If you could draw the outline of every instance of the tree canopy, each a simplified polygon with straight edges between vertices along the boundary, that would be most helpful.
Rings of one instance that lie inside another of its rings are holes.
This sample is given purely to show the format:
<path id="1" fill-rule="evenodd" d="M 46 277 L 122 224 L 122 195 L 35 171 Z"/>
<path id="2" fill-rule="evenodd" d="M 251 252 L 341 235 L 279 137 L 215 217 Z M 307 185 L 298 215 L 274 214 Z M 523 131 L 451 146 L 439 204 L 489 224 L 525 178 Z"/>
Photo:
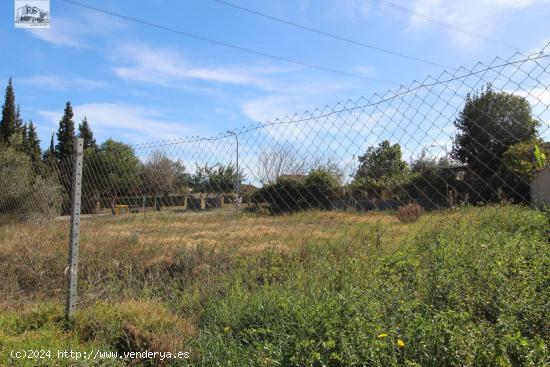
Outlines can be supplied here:
<path id="1" fill-rule="evenodd" d="M 494 174 L 498 171 L 502 164 L 503 155 L 509 147 L 515 144 L 536 138 L 539 122 L 532 117 L 531 108 L 527 100 L 523 97 L 503 92 L 494 92 L 489 84 L 480 94 L 468 94 L 463 110 L 453 124 L 459 129 L 454 141 L 452 156 L 461 162 L 468 164 L 469 169 L 479 177 L 485 178 Z"/>
<path id="2" fill-rule="evenodd" d="M 59 123 L 59 126 L 57 134 L 57 144 L 55 147 L 55 151 L 56 157 L 59 162 L 69 159 L 73 154 L 73 147 L 75 135 L 75 130 L 73 118 L 73 110 L 70 102 L 67 102 L 65 107 L 63 116 Z"/>
<path id="3" fill-rule="evenodd" d="M 359 167 L 355 175 L 355 178 L 365 178 L 377 180 L 383 180 L 406 174 L 408 171 L 407 163 L 402 158 L 402 154 L 400 144 L 390 144 L 389 140 L 385 140 L 378 145 L 378 147 L 369 147 L 366 153 L 358 158 L 360 163 Z"/>
<path id="4" fill-rule="evenodd" d="M 171 193 L 175 193 L 185 185 L 186 178 L 184 165 L 179 161 L 174 161 L 170 159 L 163 153 L 159 151 L 155 151 L 144 165 L 142 173 L 143 191 L 149 193 L 167 195 Z"/>
<path id="5" fill-rule="evenodd" d="M 83 149 L 97 149 L 97 144 L 90 126 L 86 117 L 85 115 L 81 123 L 79 124 L 78 129 L 78 137 L 83 139 Z"/>
<path id="6" fill-rule="evenodd" d="M 62 192 L 57 175 L 52 173 L 51 171 L 43 172 L 35 166 L 29 156 L 13 148 L 0 145 L 0 188 L 0 213 L 12 215 L 14 219 L 34 219 L 41 220 L 46 218 L 50 219 L 54 216 L 60 213 L 62 202 Z"/>
<path id="7" fill-rule="evenodd" d="M 2 117 L 0 121 L 0 142 L 8 144 L 9 140 L 12 135 L 16 133 L 16 128 L 18 120 L 16 107 L 15 102 L 15 96 L 11 77 L 6 88 L 5 93 L 4 103 L 2 107 Z"/>
<path id="8" fill-rule="evenodd" d="M 217 193 L 231 192 L 235 191 L 237 183 L 241 183 L 244 178 L 242 173 L 237 173 L 235 166 L 230 163 L 227 165 L 217 164 L 213 166 L 203 165 L 205 166 L 197 166 L 196 172 L 191 179 L 191 185 L 196 192 L 219 192 Z"/>
<path id="9" fill-rule="evenodd" d="M 26 130 L 26 153 L 30 156 L 32 161 L 36 162 L 40 161 L 41 154 L 40 143 L 35 126 L 30 120 Z"/>
<path id="10" fill-rule="evenodd" d="M 87 193 L 93 192 L 97 195 L 104 196 L 123 195 L 128 194 L 136 190 L 140 185 L 140 176 L 139 176 L 141 164 L 139 160 L 135 155 L 132 146 L 110 139 L 109 139 L 100 145 L 97 150 L 86 150 L 84 157 L 87 164 L 84 164 L 83 182 Z"/>

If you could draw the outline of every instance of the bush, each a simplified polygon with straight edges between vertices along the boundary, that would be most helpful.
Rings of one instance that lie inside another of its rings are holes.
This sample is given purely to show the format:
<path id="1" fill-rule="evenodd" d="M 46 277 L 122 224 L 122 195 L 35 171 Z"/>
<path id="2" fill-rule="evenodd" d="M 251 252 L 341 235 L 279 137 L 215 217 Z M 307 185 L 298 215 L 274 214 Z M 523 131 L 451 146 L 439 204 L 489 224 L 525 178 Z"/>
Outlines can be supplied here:
<path id="1" fill-rule="evenodd" d="M 331 209 L 331 202 L 336 196 L 336 192 L 338 185 L 338 180 L 333 174 L 326 170 L 322 169 L 313 170 L 306 176 L 280 176 L 275 184 L 269 184 L 254 192 L 251 199 L 254 204 L 268 203 L 273 214 L 296 212 L 301 210 L 316 209 Z"/>
<path id="2" fill-rule="evenodd" d="M 38 220 L 51 219 L 60 213 L 62 202 L 62 190 L 55 172 L 41 166 L 40 162 L 33 164 L 29 157 L 10 148 L 0 148 L 0 213 L 16 220 Z"/>
<path id="3" fill-rule="evenodd" d="M 403 223 L 412 223 L 417 221 L 424 213 L 424 208 L 417 204 L 412 203 L 401 207 L 397 210 L 397 218 Z"/>
<path id="4" fill-rule="evenodd" d="M 355 179 L 350 183 L 349 188 L 353 198 L 360 200 L 367 198 L 373 200 L 381 199 L 384 200 L 403 200 L 411 197 L 409 193 L 406 190 L 414 176 L 407 173 L 401 175 L 376 179 L 368 177 L 360 177 Z"/>
<path id="5" fill-rule="evenodd" d="M 550 155 L 550 152 L 541 139 L 537 138 L 510 146 L 503 155 L 503 160 L 504 164 L 501 170 L 500 174 L 505 185 L 502 185 L 507 197 L 518 202 L 528 203 L 530 196 L 530 183 L 533 178 L 534 174 L 539 167 L 541 159 L 537 159 L 535 152 L 538 146 L 539 156 Z"/>

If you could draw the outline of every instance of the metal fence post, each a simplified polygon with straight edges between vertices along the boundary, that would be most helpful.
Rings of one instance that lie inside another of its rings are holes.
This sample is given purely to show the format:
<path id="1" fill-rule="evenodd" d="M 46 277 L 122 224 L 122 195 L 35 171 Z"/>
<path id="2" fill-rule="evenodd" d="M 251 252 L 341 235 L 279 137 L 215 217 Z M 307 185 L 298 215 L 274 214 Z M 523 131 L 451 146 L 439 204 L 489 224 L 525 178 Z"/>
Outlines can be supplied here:
<path id="1" fill-rule="evenodd" d="M 70 230 L 69 247 L 68 270 L 68 288 L 66 304 L 66 318 L 69 319 L 73 316 L 76 308 L 77 288 L 78 263 L 79 251 L 81 200 L 82 167 L 83 163 L 83 138 L 75 138 L 74 143 L 72 169 L 71 194 L 71 211 Z"/>

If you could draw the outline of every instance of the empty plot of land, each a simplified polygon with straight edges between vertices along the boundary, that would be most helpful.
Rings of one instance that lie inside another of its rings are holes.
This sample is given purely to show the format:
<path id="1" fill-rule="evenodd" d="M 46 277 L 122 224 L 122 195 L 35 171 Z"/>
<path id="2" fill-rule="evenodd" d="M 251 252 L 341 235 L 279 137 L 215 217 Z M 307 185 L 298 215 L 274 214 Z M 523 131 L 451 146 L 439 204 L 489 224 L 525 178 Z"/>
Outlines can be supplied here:
<path id="1" fill-rule="evenodd" d="M 124 273 L 140 274 L 172 268 L 182 255 L 191 251 L 241 257 L 267 250 L 290 254 L 305 246 L 326 241 L 336 241 L 349 238 L 361 239 L 370 246 L 397 246 L 402 238 L 443 219 L 442 215 L 435 213 L 424 216 L 416 225 L 401 224 L 392 213 L 378 212 L 363 213 L 355 212 L 305 212 L 282 216 L 264 216 L 221 211 L 204 213 L 183 213 L 163 212 L 91 217 L 83 219 L 81 227 L 80 272 L 81 293 L 84 298 L 89 287 L 89 293 L 95 293 L 93 287 L 110 277 Z M 67 261 L 68 224 L 65 220 L 38 224 L 17 224 L 0 227 L 0 274 L 4 280 L 0 286 L 7 304 L 11 304 L 13 299 L 31 300 L 35 297 L 62 297 L 64 283 L 64 273 Z M 200 260 L 189 273 L 212 266 L 207 260 Z M 446 212 L 447 219 L 451 212 Z"/>

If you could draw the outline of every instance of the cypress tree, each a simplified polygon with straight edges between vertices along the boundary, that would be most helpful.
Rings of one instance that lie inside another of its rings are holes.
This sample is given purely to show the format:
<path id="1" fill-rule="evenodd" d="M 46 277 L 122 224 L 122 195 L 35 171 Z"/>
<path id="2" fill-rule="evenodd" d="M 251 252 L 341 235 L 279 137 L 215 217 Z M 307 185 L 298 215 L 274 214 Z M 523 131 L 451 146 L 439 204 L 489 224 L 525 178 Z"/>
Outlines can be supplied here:
<path id="1" fill-rule="evenodd" d="M 28 128 L 26 123 L 25 122 L 24 124 L 22 120 L 18 122 L 22 124 L 21 125 L 17 130 L 18 140 L 19 140 L 17 148 L 20 151 L 26 154 L 30 155 L 30 148 L 28 140 Z M 19 112 L 19 107 L 18 110 Z"/>
<path id="2" fill-rule="evenodd" d="M 36 129 L 32 121 L 29 121 L 27 132 L 27 137 L 26 141 L 28 149 L 27 153 L 28 153 L 34 163 L 39 160 L 41 155 L 40 141 L 37 135 Z"/>
<path id="3" fill-rule="evenodd" d="M 50 154 L 55 155 L 55 150 L 54 137 L 54 133 L 52 133 L 51 138 L 49 150 Z"/>
<path id="4" fill-rule="evenodd" d="M 86 116 L 85 115 L 82 121 L 79 125 L 78 131 L 79 129 L 78 137 L 83 139 L 83 148 L 86 149 L 92 148 L 94 149 L 98 148 L 95 140 L 93 136 L 93 133 L 91 129 L 87 120 Z"/>
<path id="5" fill-rule="evenodd" d="M 20 152 L 27 153 L 28 149 L 27 142 L 27 127 L 22 118 L 21 119 L 20 106 L 17 104 L 14 131 L 8 138 L 7 143 L 8 147 L 9 146 Z"/>
<path id="6" fill-rule="evenodd" d="M 59 162 L 66 159 L 71 159 L 73 152 L 73 142 L 75 135 L 75 130 L 73 118 L 74 114 L 73 113 L 72 107 L 70 102 L 67 102 L 64 111 L 64 115 L 60 121 L 58 130 L 57 135 L 57 144 L 55 147 L 55 156 Z"/>
<path id="7" fill-rule="evenodd" d="M 54 133 L 52 133 L 51 138 L 50 145 L 48 149 L 43 153 L 43 161 L 47 166 L 52 167 L 55 165 L 55 148 L 54 137 Z"/>
<path id="8" fill-rule="evenodd" d="M 21 116 L 20 107 L 18 104 L 16 110 L 15 127 L 15 132 L 21 132 L 19 131 L 23 128 L 24 124 L 23 120 Z"/>
<path id="9" fill-rule="evenodd" d="M 16 132 L 17 116 L 16 108 L 15 103 L 15 97 L 12 83 L 12 79 L 10 77 L 5 93 L 5 99 L 4 103 L 2 107 L 2 117 L 0 121 L 0 142 L 7 144 L 9 144 L 9 140 L 12 135 Z"/>

